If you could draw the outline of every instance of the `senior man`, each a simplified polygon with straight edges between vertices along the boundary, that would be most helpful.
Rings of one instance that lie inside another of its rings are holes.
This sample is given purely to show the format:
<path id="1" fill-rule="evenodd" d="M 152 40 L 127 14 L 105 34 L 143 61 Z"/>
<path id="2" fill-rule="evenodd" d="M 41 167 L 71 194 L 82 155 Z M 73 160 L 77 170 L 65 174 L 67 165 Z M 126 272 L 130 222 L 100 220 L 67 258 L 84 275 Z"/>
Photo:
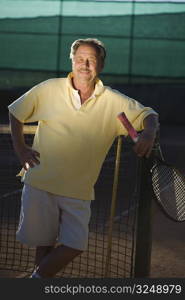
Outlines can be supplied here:
<path id="1" fill-rule="evenodd" d="M 96 39 L 81 39 L 73 42 L 70 55 L 72 62 L 72 72 L 65 78 L 56 78 L 45 81 L 35 86 L 25 94 L 9 105 L 10 120 L 14 149 L 23 167 L 22 178 L 24 185 L 22 193 L 22 202 L 19 226 L 16 234 L 19 241 L 28 245 L 36 247 L 36 255 L 35 270 L 31 277 L 36 278 L 53 277 L 78 255 L 82 253 L 87 247 L 91 200 L 94 200 L 94 186 L 97 180 L 103 161 L 115 138 L 120 135 L 128 135 L 116 115 L 123 111 L 137 131 L 142 131 L 134 148 L 137 155 L 149 157 L 152 149 L 158 127 L 158 114 L 151 108 L 145 107 L 135 100 L 128 97 L 123 94 L 104 85 L 98 77 L 104 66 L 106 54 L 106 50 L 102 42 Z M 39 122 L 32 147 L 26 145 L 23 132 L 23 123 Z"/>

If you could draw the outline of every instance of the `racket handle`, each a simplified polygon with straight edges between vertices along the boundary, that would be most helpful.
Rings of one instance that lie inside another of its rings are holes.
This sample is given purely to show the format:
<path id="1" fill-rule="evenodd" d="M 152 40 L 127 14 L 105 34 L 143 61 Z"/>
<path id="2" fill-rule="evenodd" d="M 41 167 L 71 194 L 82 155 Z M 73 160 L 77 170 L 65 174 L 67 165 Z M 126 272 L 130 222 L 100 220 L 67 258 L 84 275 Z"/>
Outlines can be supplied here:
<path id="1" fill-rule="evenodd" d="M 139 136 L 137 132 L 129 121 L 124 112 L 123 112 L 119 114 L 118 114 L 117 118 L 120 120 L 123 125 L 127 130 L 129 135 L 135 144 L 138 140 Z"/>

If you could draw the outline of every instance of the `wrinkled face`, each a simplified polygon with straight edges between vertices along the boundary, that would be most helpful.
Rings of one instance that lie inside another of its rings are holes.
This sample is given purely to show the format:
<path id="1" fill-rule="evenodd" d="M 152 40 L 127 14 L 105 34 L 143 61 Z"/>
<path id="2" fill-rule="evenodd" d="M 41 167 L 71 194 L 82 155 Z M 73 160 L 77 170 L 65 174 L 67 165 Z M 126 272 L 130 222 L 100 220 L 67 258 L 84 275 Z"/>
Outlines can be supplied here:
<path id="1" fill-rule="evenodd" d="M 72 63 L 72 68 L 75 79 L 85 82 L 84 81 L 88 82 L 93 81 L 94 81 L 101 70 L 102 70 L 103 66 L 101 59 L 98 55 L 98 54 L 95 48 L 89 45 L 81 45 L 77 50 L 73 58 Z"/>

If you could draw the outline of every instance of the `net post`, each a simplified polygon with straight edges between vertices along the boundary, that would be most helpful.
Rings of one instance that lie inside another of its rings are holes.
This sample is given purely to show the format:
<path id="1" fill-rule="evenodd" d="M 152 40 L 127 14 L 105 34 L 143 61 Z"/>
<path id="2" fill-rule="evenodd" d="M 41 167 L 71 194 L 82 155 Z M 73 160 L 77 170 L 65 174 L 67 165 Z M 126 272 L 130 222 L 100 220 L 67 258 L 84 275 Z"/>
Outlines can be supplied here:
<path id="1" fill-rule="evenodd" d="M 153 203 L 151 175 L 150 174 L 150 166 L 152 166 L 153 156 L 152 154 L 148 159 L 144 158 L 138 158 L 138 173 L 137 180 L 139 181 L 138 186 L 138 210 L 137 215 L 136 238 L 136 245 L 135 260 L 134 277 L 136 278 L 149 277 L 150 275 L 151 258 L 152 244 L 152 233 L 153 209 L 152 205 Z"/>
<path id="2" fill-rule="evenodd" d="M 107 244 L 107 251 L 105 265 L 105 271 L 104 276 L 105 278 L 109 277 L 110 271 L 111 249 L 112 251 L 112 241 L 113 227 L 115 214 L 117 198 L 118 184 L 119 178 L 120 164 L 121 158 L 122 140 L 122 136 L 118 136 L 117 145 L 116 156 L 115 163 L 114 176 L 112 193 L 111 206 L 111 208 L 109 220 L 108 239 Z"/>

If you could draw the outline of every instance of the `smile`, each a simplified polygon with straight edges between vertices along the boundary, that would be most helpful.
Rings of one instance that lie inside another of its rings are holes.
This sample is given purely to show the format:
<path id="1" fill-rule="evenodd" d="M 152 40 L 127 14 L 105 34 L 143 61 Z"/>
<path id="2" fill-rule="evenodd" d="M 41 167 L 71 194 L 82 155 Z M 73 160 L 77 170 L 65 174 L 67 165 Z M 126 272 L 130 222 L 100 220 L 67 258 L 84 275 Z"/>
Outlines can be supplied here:
<path id="1" fill-rule="evenodd" d="M 89 73 L 91 71 L 89 70 L 82 69 L 78 71 L 81 71 L 79 72 L 85 73 Z"/>

